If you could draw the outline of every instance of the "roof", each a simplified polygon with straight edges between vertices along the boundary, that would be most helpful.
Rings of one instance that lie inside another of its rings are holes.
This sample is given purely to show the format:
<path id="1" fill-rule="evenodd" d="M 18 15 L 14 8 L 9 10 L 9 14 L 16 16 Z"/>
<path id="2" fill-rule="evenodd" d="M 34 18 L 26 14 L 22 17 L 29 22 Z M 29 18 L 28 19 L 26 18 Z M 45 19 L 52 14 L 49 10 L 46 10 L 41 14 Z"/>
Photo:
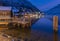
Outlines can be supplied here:
<path id="1" fill-rule="evenodd" d="M 12 7 L 2 6 L 0 6 L 0 10 L 11 10 Z"/>

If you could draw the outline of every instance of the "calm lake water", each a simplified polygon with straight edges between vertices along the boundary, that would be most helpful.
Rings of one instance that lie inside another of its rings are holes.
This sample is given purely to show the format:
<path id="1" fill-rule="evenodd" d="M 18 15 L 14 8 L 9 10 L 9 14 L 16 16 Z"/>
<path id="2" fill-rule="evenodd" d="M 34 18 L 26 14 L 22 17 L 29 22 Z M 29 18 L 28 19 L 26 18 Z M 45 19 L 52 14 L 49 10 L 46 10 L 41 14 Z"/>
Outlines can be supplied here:
<path id="1" fill-rule="evenodd" d="M 59 19 L 58 32 L 56 34 L 53 30 L 53 21 L 52 17 L 54 16 L 45 16 L 44 18 L 40 18 L 36 23 L 31 26 L 31 28 L 27 29 L 16 29 L 4 30 L 3 33 L 9 36 L 11 36 L 12 39 L 10 40 L 14 39 L 12 40 L 19 41 L 17 40 L 24 41 L 60 41 L 60 19 Z M 4 35 L 3 35 L 3 36 L 7 37 Z"/>

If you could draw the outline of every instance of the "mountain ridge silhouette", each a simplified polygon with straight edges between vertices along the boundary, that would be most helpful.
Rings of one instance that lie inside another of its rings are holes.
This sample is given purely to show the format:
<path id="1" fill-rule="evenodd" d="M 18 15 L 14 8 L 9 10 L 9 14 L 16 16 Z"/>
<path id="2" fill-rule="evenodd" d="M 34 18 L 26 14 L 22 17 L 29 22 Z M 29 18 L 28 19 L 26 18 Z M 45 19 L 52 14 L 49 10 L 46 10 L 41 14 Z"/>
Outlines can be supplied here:
<path id="1" fill-rule="evenodd" d="M 49 15 L 60 15 L 60 4 L 58 4 L 58 5 L 52 8 L 46 12 L 45 13 Z"/>

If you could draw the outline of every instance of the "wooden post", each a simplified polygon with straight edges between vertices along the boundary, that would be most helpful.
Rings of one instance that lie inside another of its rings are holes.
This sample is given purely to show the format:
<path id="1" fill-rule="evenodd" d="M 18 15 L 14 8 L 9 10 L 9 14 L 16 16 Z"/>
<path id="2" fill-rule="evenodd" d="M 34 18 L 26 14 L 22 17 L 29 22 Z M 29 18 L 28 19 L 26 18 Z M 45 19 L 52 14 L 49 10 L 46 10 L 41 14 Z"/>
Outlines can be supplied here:
<path id="1" fill-rule="evenodd" d="M 54 31 L 58 31 L 58 16 L 53 16 L 53 29 Z"/>
<path id="2" fill-rule="evenodd" d="M 54 31 L 53 40 L 54 41 L 58 41 L 58 33 L 55 33 Z"/>

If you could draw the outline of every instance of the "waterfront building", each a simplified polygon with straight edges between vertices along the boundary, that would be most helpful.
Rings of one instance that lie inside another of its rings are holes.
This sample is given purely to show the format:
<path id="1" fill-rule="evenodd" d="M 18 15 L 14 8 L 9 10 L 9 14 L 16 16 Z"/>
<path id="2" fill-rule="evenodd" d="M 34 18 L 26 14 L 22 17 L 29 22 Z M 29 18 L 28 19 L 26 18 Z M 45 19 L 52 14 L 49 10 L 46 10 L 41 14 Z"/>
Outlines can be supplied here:
<path id="1" fill-rule="evenodd" d="M 8 23 L 11 19 L 11 7 L 0 6 L 0 24 L 8 24 Z"/>

